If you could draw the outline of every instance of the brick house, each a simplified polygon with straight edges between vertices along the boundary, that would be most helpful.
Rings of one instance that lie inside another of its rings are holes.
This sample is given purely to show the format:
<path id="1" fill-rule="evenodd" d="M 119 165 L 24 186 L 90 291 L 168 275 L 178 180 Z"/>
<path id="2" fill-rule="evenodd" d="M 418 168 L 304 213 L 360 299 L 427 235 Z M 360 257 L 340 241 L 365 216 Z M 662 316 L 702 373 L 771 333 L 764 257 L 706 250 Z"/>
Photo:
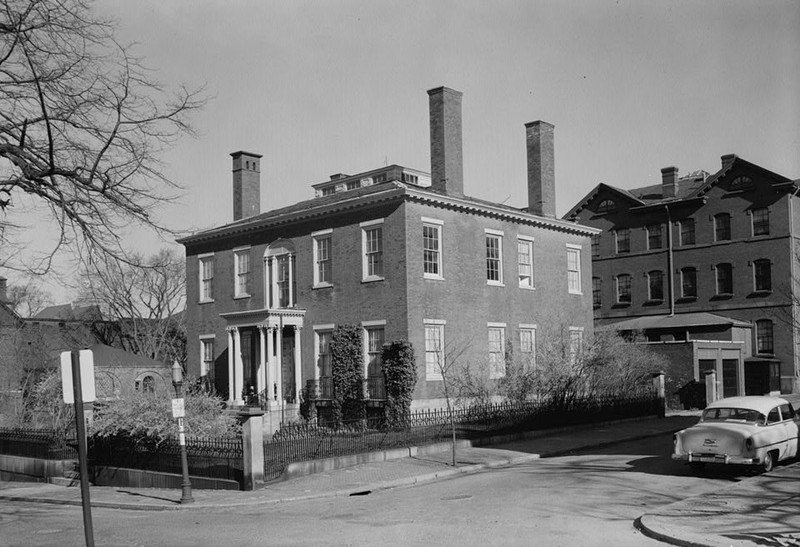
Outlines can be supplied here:
<path id="1" fill-rule="evenodd" d="M 701 380 L 707 370 L 715 371 L 721 395 L 798 392 L 798 337 L 793 318 L 797 317 L 797 238 L 800 231 L 800 204 L 797 197 L 799 183 L 733 155 L 721 156 L 721 169 L 712 175 L 701 170 L 679 177 L 677 167 L 663 168 L 661 185 L 625 190 L 600 183 L 564 217 L 603 230 L 591 241 L 593 304 L 597 329 L 609 326 L 623 330 L 641 330 L 653 344 L 688 344 L 695 348 L 680 360 L 692 379 Z M 662 347 L 663 352 L 676 354 L 677 349 Z"/>
<path id="2" fill-rule="evenodd" d="M 296 412 L 300 391 L 311 383 L 318 404 L 330 397 L 330 364 L 326 349 L 335 326 L 349 323 L 363 328 L 365 389 L 369 400 L 378 402 L 384 397 L 380 361 L 382 343 L 407 338 L 414 346 L 418 371 L 413 406 L 439 406 L 443 387 L 437 364 L 447 357 L 448 348 L 459 349 L 460 359 L 483 368 L 492 379 L 504 375 L 503 351 L 507 341 L 519 352 L 534 352 L 537 329 L 558 314 L 568 319 L 574 343 L 592 332 L 589 236 L 597 231 L 555 217 L 553 158 L 553 126 L 543 122 L 527 123 L 529 206 L 521 209 L 464 195 L 461 131 L 461 93 L 447 88 L 429 90 L 432 174 L 394 164 L 355 175 L 338 174 L 314 186 L 314 198 L 280 209 L 259 213 L 261 155 L 244 152 L 233 152 L 234 222 L 181 239 L 187 254 L 187 345 L 189 373 L 211 380 L 232 406 L 243 405 L 254 393 L 268 412 Z"/>

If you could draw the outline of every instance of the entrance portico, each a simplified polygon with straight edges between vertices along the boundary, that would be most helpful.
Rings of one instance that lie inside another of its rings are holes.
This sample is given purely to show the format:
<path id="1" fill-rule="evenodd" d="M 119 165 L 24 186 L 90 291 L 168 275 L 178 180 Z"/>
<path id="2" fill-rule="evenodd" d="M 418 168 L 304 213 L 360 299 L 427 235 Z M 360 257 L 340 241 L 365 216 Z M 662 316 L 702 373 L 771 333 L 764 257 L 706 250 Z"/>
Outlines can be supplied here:
<path id="1" fill-rule="evenodd" d="M 220 314 L 227 321 L 228 353 L 228 393 L 227 402 L 229 406 L 259 405 L 266 410 L 277 410 L 299 402 L 299 394 L 302 387 L 302 361 L 300 337 L 304 321 L 305 310 L 293 309 L 265 309 Z"/>

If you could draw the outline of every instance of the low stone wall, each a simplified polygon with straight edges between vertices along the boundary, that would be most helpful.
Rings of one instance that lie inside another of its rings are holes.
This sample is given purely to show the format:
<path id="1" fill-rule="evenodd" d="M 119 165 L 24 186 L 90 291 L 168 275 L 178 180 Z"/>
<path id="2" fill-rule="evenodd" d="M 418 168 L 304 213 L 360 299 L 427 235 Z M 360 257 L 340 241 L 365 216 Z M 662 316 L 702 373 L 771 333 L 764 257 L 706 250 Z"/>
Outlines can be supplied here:
<path id="1" fill-rule="evenodd" d="M 108 486 L 146 488 L 160 488 L 177 489 L 181 488 L 182 478 L 181 474 L 175 474 L 126 468 L 106 467 L 94 466 L 90 471 L 92 483 L 98 486 Z M 194 476 L 190 476 L 190 481 L 193 489 L 232 490 L 241 490 L 241 487 L 237 481 Z"/>
<path id="2" fill-rule="evenodd" d="M 74 460 L 47 460 L 25 457 L 0 454 L 0 479 L 5 480 L 13 480 L 33 482 L 47 482 L 48 478 L 53 477 L 63 477 L 66 470 L 72 470 L 74 464 Z"/>

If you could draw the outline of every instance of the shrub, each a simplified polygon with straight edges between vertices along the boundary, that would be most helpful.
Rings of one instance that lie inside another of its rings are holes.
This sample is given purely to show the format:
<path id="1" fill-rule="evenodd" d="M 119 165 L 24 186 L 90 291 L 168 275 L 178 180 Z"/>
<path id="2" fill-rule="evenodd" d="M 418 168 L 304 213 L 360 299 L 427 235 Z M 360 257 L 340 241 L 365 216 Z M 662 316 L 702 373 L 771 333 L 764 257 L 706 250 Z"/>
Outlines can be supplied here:
<path id="1" fill-rule="evenodd" d="M 98 405 L 90 431 L 90 435 L 102 437 L 127 436 L 142 438 L 161 439 L 170 436 L 177 436 L 178 429 L 176 420 L 172 418 L 171 399 L 157 394 L 137 392 L 129 397 Z M 184 423 L 186 436 L 219 437 L 236 435 L 240 433 L 240 427 L 235 415 L 223 411 L 223 404 L 219 398 L 206 392 L 198 386 L 192 386 L 184 390 L 185 416 Z"/>
<path id="2" fill-rule="evenodd" d="M 417 380 L 417 372 L 413 348 L 411 343 L 405 340 L 400 340 L 384 345 L 382 349 L 382 363 L 387 401 L 385 408 L 385 414 L 388 424 L 392 427 L 401 426 L 407 422 L 409 417 L 413 391 Z"/>
<path id="3" fill-rule="evenodd" d="M 340 424 L 344 421 L 351 421 L 364 419 L 366 415 L 364 396 L 363 357 L 363 347 L 361 329 L 353 325 L 343 324 L 336 328 L 332 335 L 330 344 L 333 390 L 332 412 L 334 420 Z"/>

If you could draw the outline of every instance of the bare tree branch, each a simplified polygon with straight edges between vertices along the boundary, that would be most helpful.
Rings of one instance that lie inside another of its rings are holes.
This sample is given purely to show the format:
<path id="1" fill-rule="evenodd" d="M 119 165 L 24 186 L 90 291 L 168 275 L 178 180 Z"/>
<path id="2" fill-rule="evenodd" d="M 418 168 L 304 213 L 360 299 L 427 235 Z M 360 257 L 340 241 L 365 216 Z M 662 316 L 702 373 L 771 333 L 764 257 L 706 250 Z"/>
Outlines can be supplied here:
<path id="1" fill-rule="evenodd" d="M 43 274 L 51 268 L 53 257 L 66 247 L 83 255 L 100 254 L 127 261 L 127 252 L 118 236 L 121 229 L 133 224 L 168 232 L 153 216 L 154 207 L 178 194 L 180 189 L 162 170 L 161 156 L 183 135 L 194 135 L 189 117 L 205 104 L 204 91 L 180 86 L 173 94 L 159 84 L 130 47 L 119 43 L 114 39 L 115 23 L 95 17 L 87 0 L 0 0 L 0 250 L 0 266 L 23 268 Z M 47 205 L 61 232 L 44 257 L 30 266 L 14 259 L 15 232 L 4 214 L 19 202 L 24 193 Z"/>

